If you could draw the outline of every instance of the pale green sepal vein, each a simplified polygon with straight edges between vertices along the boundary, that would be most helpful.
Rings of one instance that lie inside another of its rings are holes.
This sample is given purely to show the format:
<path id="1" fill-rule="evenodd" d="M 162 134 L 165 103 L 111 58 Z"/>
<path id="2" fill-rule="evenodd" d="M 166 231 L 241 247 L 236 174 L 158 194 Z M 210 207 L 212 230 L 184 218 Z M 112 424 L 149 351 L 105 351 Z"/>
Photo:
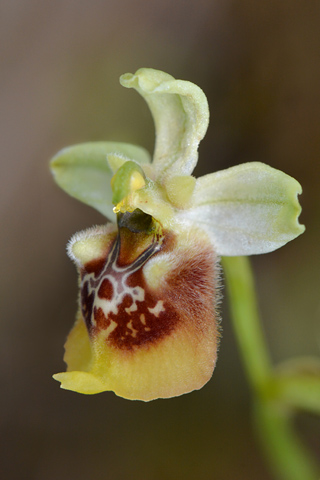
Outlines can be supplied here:
<path id="1" fill-rule="evenodd" d="M 197 180 L 192 207 L 183 216 L 204 229 L 209 233 L 216 248 L 217 253 L 224 256 L 236 256 L 266 253 L 277 249 L 304 232 L 305 227 L 299 223 L 298 218 L 302 210 L 297 197 L 302 191 L 301 186 L 296 180 L 282 172 L 259 162 L 251 162 L 201 177 Z"/>
<path id="2" fill-rule="evenodd" d="M 146 101 L 151 111 L 155 123 L 156 135 L 156 140 L 153 165 L 156 171 L 157 179 L 161 181 L 166 177 L 174 175 L 191 175 L 199 157 L 197 152 L 199 143 L 206 133 L 209 120 L 209 111 L 206 97 L 200 88 L 188 81 L 177 80 L 170 75 L 163 72 L 143 67 L 134 74 L 129 73 L 121 76 L 120 82 L 124 87 L 136 89 Z"/>
<path id="3" fill-rule="evenodd" d="M 62 189 L 70 195 L 86 204 L 91 206 L 110 219 L 114 219 L 112 200 L 112 192 L 110 183 L 113 173 L 107 162 L 107 154 L 117 154 L 123 157 L 131 159 L 140 164 L 150 163 L 149 153 L 145 149 L 130 144 L 113 142 L 90 142 L 69 147 L 62 150 L 51 160 L 50 167 L 56 182 Z"/>

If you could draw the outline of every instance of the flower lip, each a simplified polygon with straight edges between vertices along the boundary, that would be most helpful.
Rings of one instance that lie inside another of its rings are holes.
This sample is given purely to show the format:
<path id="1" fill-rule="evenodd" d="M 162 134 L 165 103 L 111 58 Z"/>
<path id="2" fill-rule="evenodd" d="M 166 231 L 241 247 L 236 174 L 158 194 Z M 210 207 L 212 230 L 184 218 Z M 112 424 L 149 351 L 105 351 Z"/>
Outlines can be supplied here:
<path id="1" fill-rule="evenodd" d="M 81 309 L 75 326 L 67 339 L 65 360 L 68 364 L 67 372 L 56 375 L 55 379 L 61 381 L 64 388 L 88 394 L 111 390 L 126 398 L 146 400 L 176 396 L 201 387 L 209 380 L 215 365 L 219 333 L 216 306 L 212 300 L 215 296 L 217 268 L 215 254 L 207 238 L 201 234 L 198 243 L 193 242 L 197 233 L 186 230 L 183 235 L 165 231 L 164 240 L 161 244 L 147 239 L 147 247 L 138 252 L 134 245 L 140 235 L 122 225 L 116 239 L 113 233 L 103 258 L 93 266 L 91 261 L 80 269 L 81 279 Z M 119 220 L 127 219 L 135 214 L 122 214 Z"/>

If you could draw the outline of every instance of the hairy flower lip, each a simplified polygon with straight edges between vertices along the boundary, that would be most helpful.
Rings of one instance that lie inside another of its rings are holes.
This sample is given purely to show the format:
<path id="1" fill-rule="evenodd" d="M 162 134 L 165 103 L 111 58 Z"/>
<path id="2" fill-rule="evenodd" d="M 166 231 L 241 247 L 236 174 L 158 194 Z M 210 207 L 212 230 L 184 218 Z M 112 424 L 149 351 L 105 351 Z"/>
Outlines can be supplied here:
<path id="1" fill-rule="evenodd" d="M 83 321 L 81 314 L 67 342 L 65 359 L 69 367 L 65 374 L 57 374 L 54 378 L 62 382 L 62 388 L 74 390 L 90 394 L 105 390 L 112 390 L 126 398 L 148 401 L 157 398 L 165 398 L 178 395 L 199 388 L 210 379 L 216 360 L 216 353 L 219 336 L 216 308 L 212 301 L 214 294 L 217 273 L 216 259 L 209 241 L 200 233 L 198 244 L 194 244 L 194 233 L 187 231 L 184 236 L 167 232 L 164 244 L 150 258 L 139 272 L 143 279 L 142 287 L 146 289 L 146 281 L 149 286 L 146 292 L 145 301 L 152 302 L 143 307 L 143 303 L 137 303 L 139 315 L 144 314 L 143 324 L 137 323 L 137 316 L 127 323 L 124 317 L 113 317 L 112 321 L 120 322 L 122 331 L 139 332 L 144 324 L 151 329 L 152 341 L 148 340 L 148 336 L 134 347 L 129 343 L 125 350 L 116 328 L 108 333 L 111 343 L 106 343 L 105 333 L 109 327 L 106 322 L 102 330 L 93 330 L 89 336 L 82 328 Z M 103 261 L 92 270 L 91 263 L 84 266 L 91 276 L 92 271 L 99 278 L 103 265 Z M 167 315 L 173 309 L 166 321 L 161 320 L 164 330 L 158 330 L 157 315 Z M 97 320 L 105 322 L 103 319 L 97 311 Z M 152 278 L 158 279 L 159 284 L 153 284 Z M 170 327 L 171 323 L 179 311 L 178 317 Z M 122 367 L 128 373 L 123 377 Z M 137 382 L 140 377 L 140 386 L 137 391 Z M 159 269 L 163 269 L 160 278 L 158 274 Z M 113 363 L 118 374 L 113 373 Z M 80 348 L 87 352 L 81 355 Z M 80 371 L 87 372 L 84 378 Z M 127 262 L 120 262 L 119 268 Z M 85 279 L 82 272 L 82 286 Z M 154 367 L 160 363 L 160 370 Z M 123 308 L 131 308 L 129 303 Z M 117 334 L 112 341 L 112 333 Z M 86 364 L 81 363 L 88 357 Z M 79 335 L 82 342 L 79 347 Z M 106 353 L 102 351 L 106 344 Z M 132 243 L 127 238 L 128 246 Z M 89 373 L 93 375 L 91 382 Z M 136 284 L 133 280 L 132 287 Z"/>

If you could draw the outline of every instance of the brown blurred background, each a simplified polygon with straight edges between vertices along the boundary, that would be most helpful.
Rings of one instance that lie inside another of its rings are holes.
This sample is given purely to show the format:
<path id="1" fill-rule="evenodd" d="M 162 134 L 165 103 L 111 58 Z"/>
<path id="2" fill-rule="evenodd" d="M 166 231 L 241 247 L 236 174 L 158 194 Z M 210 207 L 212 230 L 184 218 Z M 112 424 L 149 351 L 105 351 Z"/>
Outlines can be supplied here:
<path id="1" fill-rule="evenodd" d="M 170 400 L 159 400 L 147 404 L 122 400 L 110 392 L 91 397 L 61 390 L 51 375 L 63 369 L 63 342 L 73 323 L 76 308 L 77 282 L 75 270 L 65 253 L 65 243 L 74 232 L 105 221 L 98 213 L 70 198 L 55 186 L 48 170 L 48 159 L 64 146 L 91 140 L 118 140 L 144 145 L 152 152 L 154 137 L 153 125 L 147 107 L 135 92 L 123 89 L 117 81 L 120 74 L 134 71 L 140 67 L 153 67 L 198 84 L 207 94 L 211 112 L 211 122 L 207 135 L 200 148 L 200 162 L 195 173 L 199 175 L 247 161 L 263 161 L 297 178 L 303 186 L 301 221 L 307 225 L 306 233 L 279 251 L 253 259 L 265 330 L 274 362 L 278 362 L 294 355 L 319 355 L 320 339 L 319 253 L 320 49 L 320 4 L 318 0 L 175 0 L 93 0 L 89 1 L 71 0 L 0 0 L 1 233 L 1 433 L 0 468 L 4 479 L 65 480 L 136 480 L 188 479 L 242 480 L 272 480 L 255 440 L 250 413 L 250 393 L 242 368 L 225 301 L 222 307 L 224 331 L 218 364 L 212 379 L 201 391 Z M 297 429 L 310 447 L 320 457 L 320 420 L 314 416 L 302 414 L 297 417 Z"/>

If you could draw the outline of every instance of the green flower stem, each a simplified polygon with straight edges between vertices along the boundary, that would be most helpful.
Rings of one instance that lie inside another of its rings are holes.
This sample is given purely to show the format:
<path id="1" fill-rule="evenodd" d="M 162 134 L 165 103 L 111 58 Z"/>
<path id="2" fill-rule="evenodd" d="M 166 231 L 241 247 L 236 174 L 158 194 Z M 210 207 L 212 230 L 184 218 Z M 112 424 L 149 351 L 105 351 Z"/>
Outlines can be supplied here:
<path id="1" fill-rule="evenodd" d="M 298 437 L 293 427 L 292 417 L 292 413 L 285 409 L 281 408 L 281 405 L 266 401 L 261 400 L 256 402 L 255 409 L 255 424 L 260 441 L 266 457 L 268 460 L 275 477 L 284 480 L 319 480 L 320 474 L 316 463 Z"/>
<path id="2" fill-rule="evenodd" d="M 272 367 L 260 323 L 253 276 L 249 261 L 247 257 L 242 256 L 240 257 L 222 257 L 222 263 L 225 275 L 228 290 L 229 300 L 234 327 L 243 360 L 250 385 L 259 393 L 268 385 L 272 375 Z"/>
<path id="3" fill-rule="evenodd" d="M 286 404 L 281 402 L 281 396 L 277 397 L 277 388 L 275 388 L 274 374 L 260 322 L 252 272 L 249 261 L 247 257 L 222 257 L 222 263 L 225 274 L 233 323 L 235 332 L 248 379 L 255 396 L 255 423 L 258 429 L 262 447 L 276 477 L 280 480 L 319 480 L 319 473 L 313 460 L 294 432 L 291 415 Z"/>

